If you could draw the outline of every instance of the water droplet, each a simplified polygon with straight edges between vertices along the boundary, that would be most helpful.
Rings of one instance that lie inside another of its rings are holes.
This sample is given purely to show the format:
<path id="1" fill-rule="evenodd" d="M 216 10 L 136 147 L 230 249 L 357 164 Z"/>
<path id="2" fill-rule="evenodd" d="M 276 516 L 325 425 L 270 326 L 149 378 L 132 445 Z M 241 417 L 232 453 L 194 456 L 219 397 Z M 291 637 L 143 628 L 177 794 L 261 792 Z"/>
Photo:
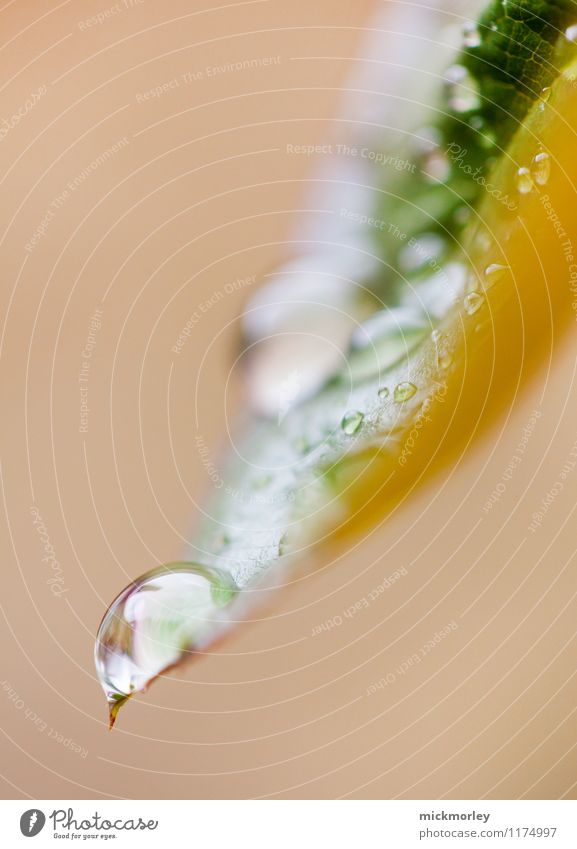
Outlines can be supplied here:
<path id="1" fill-rule="evenodd" d="M 444 343 L 444 338 L 442 333 L 438 329 L 434 329 L 431 335 L 431 338 L 436 348 L 438 366 L 446 370 L 453 363 L 453 353 L 447 349 Z"/>
<path id="2" fill-rule="evenodd" d="M 542 186 L 546 185 L 549 179 L 551 170 L 551 162 L 549 154 L 545 152 L 541 152 L 534 157 L 531 167 L 531 171 L 533 179 L 537 184 Z"/>
<path id="3" fill-rule="evenodd" d="M 526 194 L 532 191 L 534 187 L 533 180 L 529 169 L 525 167 L 522 167 L 518 169 L 516 177 L 516 183 L 518 191 L 522 194 Z"/>
<path id="4" fill-rule="evenodd" d="M 565 30 L 565 35 L 566 39 L 572 43 L 577 43 L 577 25 L 572 25 Z"/>
<path id="5" fill-rule="evenodd" d="M 388 387 L 384 387 L 378 390 L 378 397 L 383 400 L 389 397 L 390 392 L 389 391 Z"/>
<path id="6" fill-rule="evenodd" d="M 546 103 L 549 101 L 551 94 L 551 88 L 547 86 L 542 89 L 540 94 L 539 101 L 540 101 L 539 106 L 540 111 L 544 111 Z"/>
<path id="7" fill-rule="evenodd" d="M 411 138 L 410 143 L 411 147 L 416 155 L 423 156 L 437 149 L 441 146 L 443 140 L 442 135 L 438 128 L 430 126 L 426 126 L 418 129 Z"/>
<path id="8" fill-rule="evenodd" d="M 447 89 L 449 104 L 452 109 L 459 113 L 469 112 L 478 109 L 481 104 L 478 85 L 475 80 L 465 67 L 461 65 L 453 65 L 447 71 L 445 75 L 445 82 Z"/>
<path id="9" fill-rule="evenodd" d="M 456 208 L 454 214 L 454 219 L 457 224 L 462 226 L 468 223 L 471 218 L 472 212 L 471 208 L 463 205 Z"/>
<path id="10" fill-rule="evenodd" d="M 505 273 L 509 270 L 508 266 L 497 263 L 492 263 L 485 268 L 484 273 L 485 280 L 487 285 L 492 285 L 502 278 Z"/>
<path id="11" fill-rule="evenodd" d="M 446 182 L 451 174 L 451 166 L 449 160 L 445 154 L 438 150 L 434 150 L 427 155 L 423 163 L 423 171 L 425 175 L 432 182 Z"/>
<path id="12" fill-rule="evenodd" d="M 350 436 L 355 434 L 359 429 L 364 419 L 364 414 L 359 411 L 352 411 L 345 414 L 341 422 L 341 427 L 345 434 Z"/>
<path id="13" fill-rule="evenodd" d="M 157 676 L 180 660 L 198 644 L 206 645 L 208 635 L 214 627 L 219 610 L 231 601 L 238 589 L 229 574 L 224 571 L 191 563 L 179 563 L 159 568 L 145 574 L 128 586 L 114 601 L 103 618 L 98 632 L 95 651 L 96 671 L 110 706 L 110 720 L 113 724 L 120 706 L 133 694 L 144 689 Z"/>
<path id="14" fill-rule="evenodd" d="M 481 38 L 476 22 L 467 22 L 463 28 L 463 38 L 465 46 L 471 48 L 478 47 L 481 43 Z"/>
<path id="15" fill-rule="evenodd" d="M 492 129 L 488 127 L 486 122 L 481 115 L 474 115 L 469 119 L 468 123 L 471 128 L 477 131 L 477 141 L 486 149 L 492 148 L 496 143 L 496 136 Z"/>
<path id="16" fill-rule="evenodd" d="M 394 401 L 397 403 L 402 403 L 408 400 L 415 395 L 417 388 L 412 382 L 401 382 L 395 387 L 394 394 Z"/>
<path id="17" fill-rule="evenodd" d="M 492 239 L 489 233 L 484 229 L 479 229 L 475 236 L 475 246 L 482 252 L 486 252 L 491 248 L 492 244 Z"/>
<path id="18" fill-rule="evenodd" d="M 470 315 L 472 315 L 477 312 L 482 305 L 484 301 L 484 297 L 477 292 L 471 292 L 465 296 L 463 304 L 466 312 Z"/>
<path id="19" fill-rule="evenodd" d="M 494 22 L 492 22 L 490 26 L 491 31 L 495 32 L 498 31 L 498 25 Z"/>
<path id="20" fill-rule="evenodd" d="M 433 402 L 433 400 L 430 396 L 424 399 L 421 409 L 423 414 L 429 413 L 428 412 L 432 406 Z"/>

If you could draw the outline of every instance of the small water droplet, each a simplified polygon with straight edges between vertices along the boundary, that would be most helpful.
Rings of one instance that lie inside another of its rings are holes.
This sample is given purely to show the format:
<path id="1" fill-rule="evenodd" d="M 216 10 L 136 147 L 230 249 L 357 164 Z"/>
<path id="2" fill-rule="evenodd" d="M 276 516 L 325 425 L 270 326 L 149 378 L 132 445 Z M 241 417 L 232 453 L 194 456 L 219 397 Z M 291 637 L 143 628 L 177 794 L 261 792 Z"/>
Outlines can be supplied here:
<path id="1" fill-rule="evenodd" d="M 508 266 L 497 263 L 493 263 L 484 268 L 484 275 L 486 283 L 488 286 L 493 284 L 503 277 L 503 276 L 508 270 Z"/>
<path id="2" fill-rule="evenodd" d="M 423 163 L 423 171 L 425 175 L 432 182 L 446 182 L 451 174 L 451 166 L 448 157 L 439 150 L 435 150 L 427 154 Z"/>
<path id="3" fill-rule="evenodd" d="M 534 187 L 533 180 L 530 171 L 527 167 L 520 167 L 517 172 L 516 179 L 517 190 L 522 194 L 526 194 L 532 191 Z"/>
<path id="4" fill-rule="evenodd" d="M 394 394 L 394 401 L 397 403 L 402 403 L 408 400 L 415 395 L 417 388 L 412 382 L 401 382 L 395 387 Z"/>
<path id="5" fill-rule="evenodd" d="M 453 361 L 453 357 L 452 352 L 445 347 L 443 334 L 437 329 L 434 329 L 431 334 L 431 338 L 435 345 L 437 354 L 437 360 L 439 367 L 445 369 L 449 368 Z"/>
<path id="6" fill-rule="evenodd" d="M 476 22 L 467 22 L 463 28 L 463 35 L 464 45 L 471 48 L 478 47 L 481 43 L 481 38 Z"/>
<path id="7" fill-rule="evenodd" d="M 472 212 L 471 208 L 463 205 L 456 208 L 454 213 L 454 217 L 455 223 L 462 226 L 467 224 L 471 220 Z"/>
<path id="8" fill-rule="evenodd" d="M 466 312 L 470 315 L 472 315 L 477 312 L 482 305 L 484 300 L 483 296 L 477 292 L 471 292 L 465 296 L 463 304 Z"/>
<path id="9" fill-rule="evenodd" d="M 551 170 L 551 162 L 549 154 L 545 152 L 541 152 L 534 157 L 531 167 L 531 172 L 533 179 L 537 184 L 542 186 L 546 185 L 549 179 Z"/>
<path id="10" fill-rule="evenodd" d="M 364 419 L 364 414 L 359 411 L 352 411 L 345 414 L 341 422 L 341 427 L 345 434 L 350 436 L 355 434 L 359 429 Z"/>
<path id="11" fill-rule="evenodd" d="M 477 131 L 477 141 L 486 149 L 491 149 L 496 143 L 496 136 L 492 129 L 488 127 L 486 122 L 481 115 L 474 115 L 469 119 L 468 123 L 471 128 Z"/>
<path id="12" fill-rule="evenodd" d="M 544 111 L 546 103 L 549 101 L 551 94 L 551 89 L 548 85 L 541 90 L 539 99 L 540 103 L 539 102 L 539 107 L 540 111 Z"/>
<path id="13" fill-rule="evenodd" d="M 481 104 L 478 85 L 476 81 L 465 67 L 457 64 L 450 67 L 445 74 L 445 82 L 447 89 L 449 104 L 452 109 L 459 113 L 469 112 L 478 109 Z"/>
<path id="14" fill-rule="evenodd" d="M 494 22 L 492 22 L 490 26 L 491 31 L 495 32 L 498 31 L 498 25 Z"/>
<path id="15" fill-rule="evenodd" d="M 410 143 L 412 149 L 416 155 L 421 156 L 428 154 L 441 146 L 443 140 L 442 135 L 438 128 L 431 126 L 425 126 L 418 129 L 411 138 Z"/>
<path id="16" fill-rule="evenodd" d="M 567 40 L 573 43 L 577 43 L 577 24 L 571 26 L 566 29 L 564 34 Z"/>
<path id="17" fill-rule="evenodd" d="M 492 238 L 488 232 L 483 229 L 479 229 L 475 236 L 475 246 L 479 248 L 479 250 L 483 252 L 487 252 L 491 248 L 492 244 Z"/>
<path id="18" fill-rule="evenodd" d="M 109 703 L 111 726 L 121 705 L 133 694 L 144 689 L 154 678 L 179 661 L 199 643 L 206 644 L 206 638 L 214 624 L 219 610 L 231 601 L 238 589 L 228 572 L 191 563 L 179 563 L 159 568 L 145 574 L 128 586 L 113 602 L 104 617 L 98 631 L 95 652 L 95 661 L 98 677 Z"/>
<path id="19" fill-rule="evenodd" d="M 388 398 L 390 393 L 388 387 L 384 387 L 378 390 L 378 396 L 379 398 L 384 400 L 384 399 Z"/>

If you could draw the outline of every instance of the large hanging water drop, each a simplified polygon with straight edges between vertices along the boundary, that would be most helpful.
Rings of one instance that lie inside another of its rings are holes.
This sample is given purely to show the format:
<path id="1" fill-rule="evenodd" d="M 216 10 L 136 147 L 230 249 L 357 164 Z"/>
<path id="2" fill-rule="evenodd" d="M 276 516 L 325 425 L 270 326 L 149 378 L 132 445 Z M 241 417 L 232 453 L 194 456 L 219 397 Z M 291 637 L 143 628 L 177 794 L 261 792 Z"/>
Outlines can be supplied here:
<path id="1" fill-rule="evenodd" d="M 144 689 L 155 678 L 181 660 L 185 653 L 205 645 L 218 628 L 220 610 L 232 600 L 239 590 L 229 574 L 223 571 L 190 563 L 167 566 L 149 572 L 128 586 L 113 602 L 103 619 L 98 632 L 95 650 L 95 661 L 97 673 L 109 704 L 111 728 L 122 704 L 133 694 Z"/>

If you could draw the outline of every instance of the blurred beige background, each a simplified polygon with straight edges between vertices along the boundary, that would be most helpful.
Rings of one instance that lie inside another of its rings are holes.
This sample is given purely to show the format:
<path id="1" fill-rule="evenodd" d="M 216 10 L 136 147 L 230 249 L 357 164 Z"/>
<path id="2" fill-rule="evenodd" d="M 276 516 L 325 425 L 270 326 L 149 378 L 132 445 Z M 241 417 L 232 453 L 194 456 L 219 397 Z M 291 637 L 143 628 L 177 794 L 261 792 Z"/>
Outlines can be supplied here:
<path id="1" fill-rule="evenodd" d="M 213 656 L 158 684 L 124 710 L 112 735 L 92 662 L 93 637 L 105 607 L 126 582 L 155 564 L 180 558 L 210 483 L 192 442 L 197 414 L 216 446 L 226 444 L 228 415 L 243 402 L 237 375 L 231 374 L 247 287 L 238 288 L 208 309 L 178 357 L 170 350 L 191 313 L 229 282 L 260 275 L 291 254 L 292 226 L 307 207 L 306 182 L 314 173 L 315 161 L 286 153 L 286 143 L 315 144 L 327 139 L 374 6 L 371 2 L 257 0 L 223 5 L 205 0 L 198 9 L 183 0 L 8 2 L 0 8 L 2 65 L 0 146 L 2 303 L 2 418 L 3 542 L 0 778 L 2 796 L 48 798 L 336 798 L 577 797 L 575 508 L 577 473 L 569 473 L 536 531 L 528 527 L 575 449 L 574 352 L 568 345 L 557 351 L 489 439 L 467 455 L 449 475 L 420 491 L 405 511 L 347 551 L 338 563 L 277 599 L 277 607 Z M 343 613 L 401 568 L 405 573 L 367 607 L 348 618 Z M 527 425 L 531 432 L 523 458 L 511 479 L 502 478 Z M 408 659 L 441 631 L 445 635 L 421 663 L 408 665 Z M 266 60 L 237 72 L 221 67 L 254 58 Z M 314 637 L 315 627 L 337 617 L 343 623 Z M 482 509 L 498 485 L 503 490 L 492 510 Z M 43 562 L 47 537 L 56 560 Z"/>

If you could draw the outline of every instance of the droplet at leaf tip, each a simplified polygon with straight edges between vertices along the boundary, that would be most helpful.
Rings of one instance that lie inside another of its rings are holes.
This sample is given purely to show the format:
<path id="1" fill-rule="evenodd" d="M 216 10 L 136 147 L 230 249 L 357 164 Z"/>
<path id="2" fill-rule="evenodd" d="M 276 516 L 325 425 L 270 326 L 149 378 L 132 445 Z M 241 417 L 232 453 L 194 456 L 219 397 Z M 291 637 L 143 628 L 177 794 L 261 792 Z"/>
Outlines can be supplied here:
<path id="1" fill-rule="evenodd" d="M 118 694 L 108 699 L 109 715 L 109 732 L 113 729 L 120 709 L 131 696 L 123 696 Z"/>

